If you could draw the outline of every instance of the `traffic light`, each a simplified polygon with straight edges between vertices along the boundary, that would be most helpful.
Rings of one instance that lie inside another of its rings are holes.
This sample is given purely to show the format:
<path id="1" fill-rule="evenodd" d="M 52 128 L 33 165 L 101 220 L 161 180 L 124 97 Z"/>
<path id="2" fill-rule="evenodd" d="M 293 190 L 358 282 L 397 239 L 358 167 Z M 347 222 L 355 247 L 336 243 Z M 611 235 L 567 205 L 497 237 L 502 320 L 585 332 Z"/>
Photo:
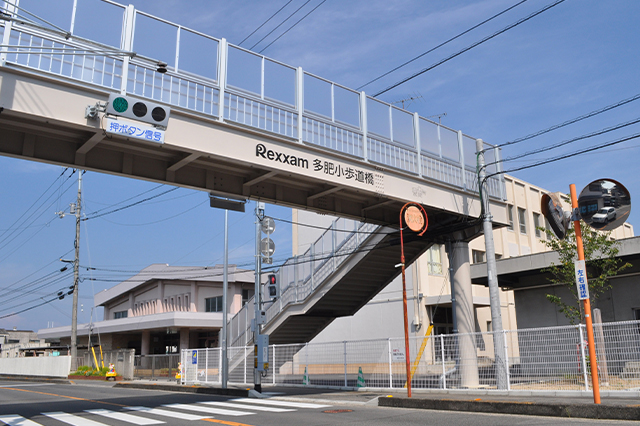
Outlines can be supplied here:
<path id="1" fill-rule="evenodd" d="M 268 275 L 268 292 L 269 298 L 273 300 L 278 298 L 279 294 L 277 282 L 277 278 L 275 274 L 272 274 Z"/>
<path id="2" fill-rule="evenodd" d="M 137 99 L 129 96 L 114 94 L 110 94 L 105 113 L 116 116 L 120 116 L 131 119 L 166 128 L 170 114 L 170 108 L 166 106 L 157 104 L 146 100 Z"/>

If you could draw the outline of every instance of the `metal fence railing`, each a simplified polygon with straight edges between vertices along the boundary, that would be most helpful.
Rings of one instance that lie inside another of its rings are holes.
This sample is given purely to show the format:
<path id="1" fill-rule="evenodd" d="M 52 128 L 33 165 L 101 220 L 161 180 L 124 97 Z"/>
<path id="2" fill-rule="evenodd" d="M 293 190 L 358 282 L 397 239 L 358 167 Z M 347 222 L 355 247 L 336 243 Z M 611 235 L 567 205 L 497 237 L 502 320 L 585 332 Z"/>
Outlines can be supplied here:
<path id="1" fill-rule="evenodd" d="M 102 367 L 103 362 L 105 367 L 109 367 L 109 364 L 113 364 L 116 372 L 128 380 L 134 379 L 135 349 L 122 349 L 100 352 L 99 349 L 95 349 L 95 359 L 94 354 L 90 351 L 79 352 L 77 357 L 76 366 L 87 366 L 96 367 L 95 362 L 98 361 L 98 367 Z"/>
<path id="2" fill-rule="evenodd" d="M 157 380 L 175 380 L 176 373 L 178 372 L 178 364 L 180 361 L 180 354 L 164 354 L 162 355 L 136 355 L 133 374 L 136 379 Z"/>
<path id="3" fill-rule="evenodd" d="M 293 143 L 304 143 L 322 147 L 361 160 L 365 160 L 409 174 L 446 183 L 464 191 L 474 192 L 470 180 L 475 180 L 476 157 L 475 139 L 440 124 L 304 71 L 213 37 L 109 0 L 76 0 L 56 9 L 56 27 L 37 18 L 53 19 L 47 2 L 30 2 L 18 5 L 18 0 L 0 1 L 0 12 L 17 19 L 0 20 L 0 63 L 72 83 L 149 98 L 179 108 L 289 139 Z M 488 189 L 490 197 L 506 199 L 504 176 L 493 176 Z M 485 143 L 488 164 L 500 157 L 500 148 Z M 167 62 L 167 73 L 156 72 L 158 61 Z M 490 175 L 496 168 L 496 164 L 486 168 Z M 473 171 L 467 180 L 466 170 Z"/>
<path id="4" fill-rule="evenodd" d="M 262 381 L 262 385 L 297 385 L 347 387 L 356 387 L 361 371 L 366 387 L 392 389 L 405 387 L 407 381 L 404 338 L 389 338 L 385 339 L 319 343 L 273 345 L 269 347 L 269 371 Z M 503 331 L 500 336 L 504 346 L 504 354 L 497 359 L 507 359 L 507 389 L 529 391 L 556 390 L 588 391 L 592 388 L 585 325 Z M 497 389 L 496 376 L 497 368 L 493 342 L 496 332 L 438 335 L 410 339 L 410 354 L 413 388 L 459 389 L 481 387 L 485 389 Z M 611 391 L 636 390 L 640 387 L 640 321 L 594 324 L 596 352 L 601 389 Z M 220 348 L 183 350 L 181 354 L 184 371 L 182 382 L 186 384 L 201 383 L 220 383 Z M 239 384 L 250 384 L 253 380 L 253 346 L 242 346 L 229 348 L 229 382 Z"/>

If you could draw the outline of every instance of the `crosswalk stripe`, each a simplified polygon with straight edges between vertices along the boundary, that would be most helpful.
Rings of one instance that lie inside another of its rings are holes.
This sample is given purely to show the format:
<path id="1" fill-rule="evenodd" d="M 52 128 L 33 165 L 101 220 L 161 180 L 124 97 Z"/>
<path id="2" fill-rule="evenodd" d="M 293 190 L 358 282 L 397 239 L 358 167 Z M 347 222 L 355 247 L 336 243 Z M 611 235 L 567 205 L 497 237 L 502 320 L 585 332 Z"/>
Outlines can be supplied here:
<path id="1" fill-rule="evenodd" d="M 242 411 L 236 411 L 198 405 L 192 404 L 168 404 L 163 406 L 170 408 L 188 410 L 220 415 L 235 416 L 253 415 L 254 413 Z"/>
<path id="2" fill-rule="evenodd" d="M 166 410 L 159 409 L 140 406 L 136 406 L 132 407 L 125 407 L 125 409 L 143 412 L 167 417 L 178 418 L 184 420 L 201 420 L 209 417 L 204 416 L 198 416 L 190 414 L 183 413 Z"/>
<path id="3" fill-rule="evenodd" d="M 329 405 L 323 405 L 311 403 L 292 402 L 266 399 L 258 399 L 242 398 L 237 399 L 233 399 L 232 401 L 237 402 L 257 404 L 271 405 L 276 406 L 298 408 L 312 408 L 310 409 L 319 408 L 323 408 L 332 407 Z"/>
<path id="4" fill-rule="evenodd" d="M 40 424 L 25 418 L 18 415 L 0 415 L 0 421 L 7 425 L 12 426 L 41 426 Z"/>
<path id="5" fill-rule="evenodd" d="M 60 421 L 74 426 L 105 426 L 105 424 L 71 414 L 62 412 L 48 412 L 46 413 L 40 413 L 43 415 Z"/>
<path id="6" fill-rule="evenodd" d="M 158 420 L 145 418 L 125 413 L 110 411 L 112 410 L 100 409 L 93 409 L 91 410 L 84 410 L 87 412 L 93 414 L 99 415 L 117 420 L 135 424 L 140 426 L 158 424 L 162 424 L 166 422 Z"/>
<path id="7" fill-rule="evenodd" d="M 245 409 L 258 411 L 277 412 L 284 412 L 297 411 L 294 409 L 287 409 L 271 407 L 248 405 L 237 403 L 226 402 L 206 401 L 208 402 L 203 402 L 203 404 L 220 406 Z"/>

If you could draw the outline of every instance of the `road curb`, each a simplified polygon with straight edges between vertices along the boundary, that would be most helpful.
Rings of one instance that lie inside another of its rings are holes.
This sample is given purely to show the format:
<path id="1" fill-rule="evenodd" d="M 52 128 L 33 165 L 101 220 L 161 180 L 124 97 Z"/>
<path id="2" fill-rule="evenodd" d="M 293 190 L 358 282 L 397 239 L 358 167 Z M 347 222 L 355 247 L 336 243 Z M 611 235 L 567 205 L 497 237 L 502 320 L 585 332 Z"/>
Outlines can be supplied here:
<path id="1" fill-rule="evenodd" d="M 424 399 L 389 397 L 385 398 L 380 397 L 377 404 L 382 407 L 408 408 L 453 411 L 461 411 L 491 413 L 560 417 L 573 418 L 606 419 L 615 420 L 640 420 L 640 406 L 605 405 L 587 404 L 554 404 L 526 402 L 485 401 L 467 400 Z"/>
<path id="2" fill-rule="evenodd" d="M 158 390 L 176 392 L 181 392 L 201 394 L 208 394 L 229 396 L 246 397 L 250 397 L 250 390 L 229 388 L 225 389 L 213 387 L 195 386 L 188 386 L 165 384 L 147 384 L 131 382 L 125 382 L 123 383 L 117 383 L 112 387 L 119 388 L 141 389 L 152 390 Z"/>

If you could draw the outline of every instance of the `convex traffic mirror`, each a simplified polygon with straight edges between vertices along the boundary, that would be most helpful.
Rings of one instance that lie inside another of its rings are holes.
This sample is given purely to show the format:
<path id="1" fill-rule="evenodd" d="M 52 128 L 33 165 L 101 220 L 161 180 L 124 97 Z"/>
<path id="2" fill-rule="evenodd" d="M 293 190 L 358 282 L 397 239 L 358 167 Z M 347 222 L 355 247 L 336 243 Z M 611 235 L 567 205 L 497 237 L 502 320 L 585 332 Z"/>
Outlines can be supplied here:
<path id="1" fill-rule="evenodd" d="M 623 185 L 616 181 L 611 179 L 599 179 L 592 182 L 583 189 L 579 196 L 578 201 L 579 213 L 582 219 L 594 229 L 605 231 L 610 231 L 620 226 L 628 219 L 631 208 L 631 204 L 630 193 Z"/>

